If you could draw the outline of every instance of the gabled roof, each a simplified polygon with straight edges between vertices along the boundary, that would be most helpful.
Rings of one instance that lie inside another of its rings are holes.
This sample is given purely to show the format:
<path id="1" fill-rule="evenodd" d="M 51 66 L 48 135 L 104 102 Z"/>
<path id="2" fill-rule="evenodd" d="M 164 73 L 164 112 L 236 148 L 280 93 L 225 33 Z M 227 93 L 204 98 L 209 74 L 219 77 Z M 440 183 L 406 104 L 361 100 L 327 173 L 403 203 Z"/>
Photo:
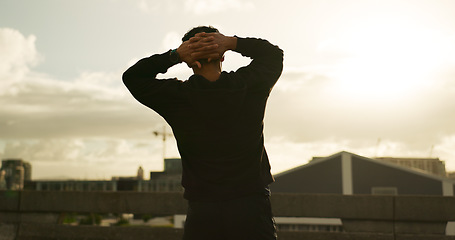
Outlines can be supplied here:
<path id="1" fill-rule="evenodd" d="M 329 156 L 327 157 L 321 157 L 309 162 L 306 164 L 295 167 L 285 171 L 279 173 L 274 175 L 274 178 L 280 177 L 280 176 L 288 174 L 311 166 L 319 163 L 324 162 L 341 155 L 344 151 L 340 152 Z"/>
<path id="2" fill-rule="evenodd" d="M 344 154 L 348 154 L 356 157 L 362 160 L 371 162 L 377 164 L 393 168 L 413 174 L 419 175 L 424 177 L 429 178 L 440 181 L 450 182 L 455 184 L 455 180 L 435 175 L 426 172 L 422 170 L 418 169 L 411 168 L 395 164 L 374 159 L 369 158 L 352 153 L 345 151 L 340 152 L 336 153 L 327 157 L 322 157 L 311 161 L 306 164 L 284 171 L 274 175 L 275 178 L 300 170 L 306 168 L 313 166 L 340 156 L 340 157 Z"/>

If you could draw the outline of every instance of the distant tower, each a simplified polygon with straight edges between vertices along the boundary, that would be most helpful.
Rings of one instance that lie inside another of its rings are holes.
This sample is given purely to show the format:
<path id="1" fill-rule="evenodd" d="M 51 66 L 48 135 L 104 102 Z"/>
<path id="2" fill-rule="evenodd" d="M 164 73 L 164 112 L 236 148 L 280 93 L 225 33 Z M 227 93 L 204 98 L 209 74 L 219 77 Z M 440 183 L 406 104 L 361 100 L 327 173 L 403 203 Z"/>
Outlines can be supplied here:
<path id="1" fill-rule="evenodd" d="M 5 176 L 6 172 L 5 170 L 1 170 L 0 168 L 0 190 L 5 190 L 7 189 L 6 186 Z"/>
<path id="2" fill-rule="evenodd" d="M 6 159 L 2 161 L 2 165 L 0 171 L 4 171 L 4 180 L 6 184 L 6 189 L 11 190 L 19 190 L 23 189 L 24 185 L 24 180 L 31 180 L 31 166 L 29 163 L 25 162 L 21 159 Z"/>
<path id="3" fill-rule="evenodd" d="M 140 166 L 137 172 L 137 179 L 140 180 L 144 180 L 144 172 L 142 167 Z"/>
<path id="4" fill-rule="evenodd" d="M 27 181 L 31 181 L 32 179 L 31 180 L 32 167 L 30 163 L 26 162 L 23 161 L 24 173 L 24 180 Z"/>

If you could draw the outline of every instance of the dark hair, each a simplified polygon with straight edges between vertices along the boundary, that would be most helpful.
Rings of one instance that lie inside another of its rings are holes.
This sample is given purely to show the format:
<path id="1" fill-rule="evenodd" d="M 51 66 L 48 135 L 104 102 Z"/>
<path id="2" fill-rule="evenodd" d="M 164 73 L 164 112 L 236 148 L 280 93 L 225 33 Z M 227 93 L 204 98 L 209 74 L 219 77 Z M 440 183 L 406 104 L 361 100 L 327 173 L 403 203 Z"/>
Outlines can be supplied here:
<path id="1" fill-rule="evenodd" d="M 204 32 L 206 33 L 219 32 L 218 29 L 215 28 L 211 26 L 199 26 L 190 30 L 183 36 L 182 41 L 183 42 L 184 42 L 195 36 L 198 33 Z"/>

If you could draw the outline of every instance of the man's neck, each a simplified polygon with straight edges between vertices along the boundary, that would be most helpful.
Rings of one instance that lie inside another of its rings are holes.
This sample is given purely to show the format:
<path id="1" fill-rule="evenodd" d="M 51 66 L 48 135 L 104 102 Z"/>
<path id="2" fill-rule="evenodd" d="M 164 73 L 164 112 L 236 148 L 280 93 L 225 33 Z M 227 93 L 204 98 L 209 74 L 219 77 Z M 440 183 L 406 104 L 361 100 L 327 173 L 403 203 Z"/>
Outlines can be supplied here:
<path id="1" fill-rule="evenodd" d="M 212 82 L 218 80 L 221 73 L 221 68 L 220 64 L 210 63 L 208 64 L 203 64 L 201 68 L 193 68 L 194 75 L 195 74 L 200 75 Z"/>

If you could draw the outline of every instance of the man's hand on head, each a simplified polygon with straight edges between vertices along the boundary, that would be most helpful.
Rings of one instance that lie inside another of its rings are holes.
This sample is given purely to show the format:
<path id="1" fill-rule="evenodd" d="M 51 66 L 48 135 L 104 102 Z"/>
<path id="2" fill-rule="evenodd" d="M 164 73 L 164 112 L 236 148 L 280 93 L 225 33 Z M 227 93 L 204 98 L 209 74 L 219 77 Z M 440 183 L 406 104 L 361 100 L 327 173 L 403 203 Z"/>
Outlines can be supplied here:
<path id="1" fill-rule="evenodd" d="M 203 32 L 195 35 L 192 39 L 194 38 L 196 41 L 189 46 L 195 51 L 191 54 L 194 59 L 208 59 L 208 61 L 214 60 L 222 58 L 225 52 L 229 50 L 235 50 L 237 43 L 237 37 L 227 37 L 220 33 L 207 33 Z"/>
<path id="2" fill-rule="evenodd" d="M 192 58 L 191 54 L 193 53 L 193 50 L 189 47 L 191 43 L 191 38 L 190 40 L 183 42 L 176 50 L 179 55 L 180 59 L 184 62 L 190 67 L 192 67 L 196 66 L 200 69 L 201 65 L 199 61 L 197 61 L 197 59 Z"/>
<path id="3" fill-rule="evenodd" d="M 196 67 L 201 68 L 201 64 L 198 60 L 203 58 L 207 59 L 208 58 L 214 59 L 218 56 L 215 51 L 218 47 L 218 45 L 212 41 L 215 39 L 212 37 L 195 36 L 186 41 L 181 44 L 177 50 L 181 60 L 186 63 L 190 67 Z"/>
<path id="4" fill-rule="evenodd" d="M 207 33 L 203 32 L 197 34 L 193 37 L 187 41 L 183 42 L 177 50 L 181 60 L 186 63 L 190 67 L 196 67 L 201 68 L 201 63 L 197 60 L 202 59 L 208 59 L 208 61 L 216 60 L 222 58 L 225 52 L 229 50 L 235 50 L 237 43 L 237 37 L 229 37 L 225 36 L 220 33 Z"/>

